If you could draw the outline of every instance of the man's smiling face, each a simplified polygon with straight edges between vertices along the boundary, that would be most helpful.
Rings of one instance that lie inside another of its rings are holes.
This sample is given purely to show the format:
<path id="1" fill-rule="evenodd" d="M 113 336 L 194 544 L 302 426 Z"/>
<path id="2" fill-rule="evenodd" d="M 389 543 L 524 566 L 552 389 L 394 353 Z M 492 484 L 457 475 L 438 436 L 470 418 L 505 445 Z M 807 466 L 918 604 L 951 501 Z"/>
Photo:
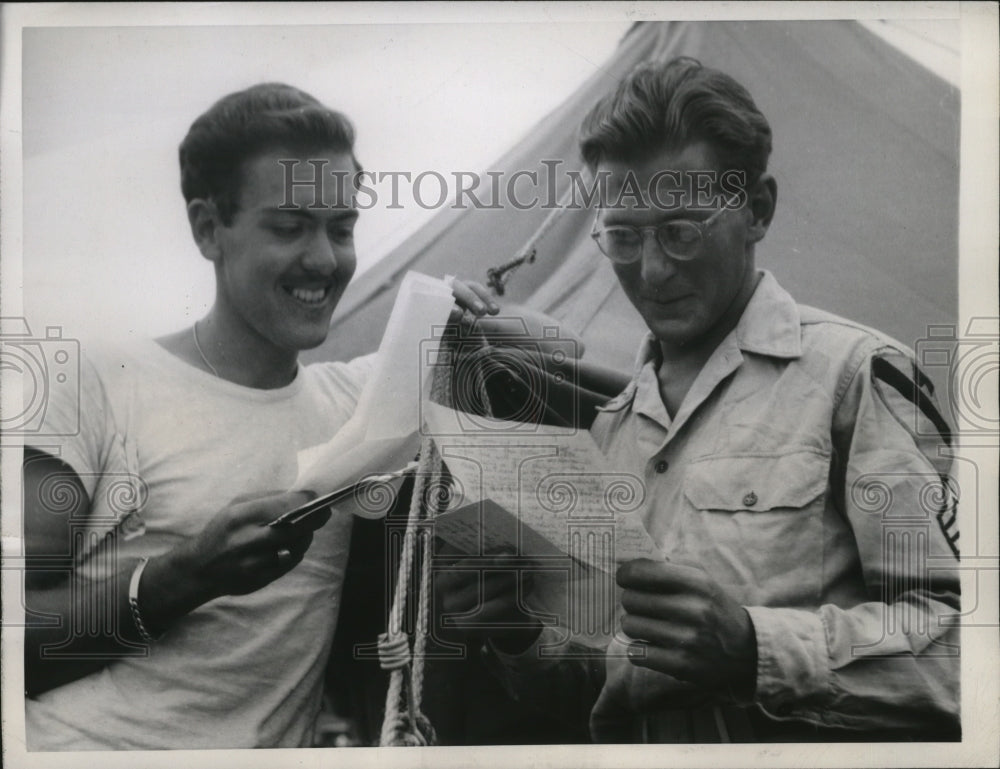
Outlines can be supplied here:
<path id="1" fill-rule="evenodd" d="M 615 264 L 614 269 L 625 293 L 663 347 L 680 349 L 719 338 L 719 334 L 734 326 L 754 287 L 756 279 L 752 243 L 759 238 L 748 230 L 753 214 L 746 207 L 722 212 L 706 229 L 697 256 L 689 261 L 674 260 L 662 250 L 655 237 L 645 237 L 640 260 L 630 264 Z M 638 183 L 638 188 L 646 191 L 652 179 L 658 201 L 679 201 L 679 207 L 668 210 L 654 200 L 641 203 L 632 196 L 622 196 L 622 206 L 613 206 L 601 212 L 599 225 L 629 225 L 640 227 L 660 224 L 677 218 L 704 223 L 715 211 L 696 208 L 704 202 L 691 200 L 690 189 L 683 180 L 708 170 L 722 173 L 709 146 L 698 141 L 678 151 L 663 151 L 636 161 L 604 161 L 597 172 L 609 172 L 609 201 L 616 199 L 630 173 Z M 723 205 L 721 195 L 715 209 Z"/>
<path id="2" fill-rule="evenodd" d="M 229 319 L 278 348 L 295 351 L 316 347 L 326 339 L 333 312 L 356 268 L 353 228 L 359 212 L 352 206 L 354 189 L 349 182 L 356 170 L 350 153 L 327 149 L 305 155 L 277 149 L 257 156 L 243 163 L 238 209 L 229 225 L 219 225 L 218 237 L 219 255 L 216 263 L 218 308 L 229 315 Z M 293 170 L 278 162 L 293 158 L 302 160 L 294 168 L 294 180 L 321 178 L 321 187 L 301 183 L 291 186 L 291 201 L 286 176 Z"/>

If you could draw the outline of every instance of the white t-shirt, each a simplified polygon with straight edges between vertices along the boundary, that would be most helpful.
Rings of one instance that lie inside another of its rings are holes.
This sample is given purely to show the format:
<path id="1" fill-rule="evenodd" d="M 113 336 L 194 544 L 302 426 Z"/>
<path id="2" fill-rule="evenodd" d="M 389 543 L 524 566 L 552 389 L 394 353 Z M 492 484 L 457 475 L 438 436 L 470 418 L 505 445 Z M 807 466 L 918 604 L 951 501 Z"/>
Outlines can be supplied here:
<path id="1" fill-rule="evenodd" d="M 200 531 L 212 515 L 238 497 L 287 490 L 298 475 L 299 454 L 329 440 L 351 415 L 372 365 L 372 356 L 349 362 L 301 366 L 292 384 L 272 391 L 247 388 L 215 377 L 178 359 L 153 341 L 92 353 L 82 361 L 78 403 L 70 387 L 54 393 L 45 417 L 45 435 L 74 431 L 78 415 L 80 431 L 65 438 L 38 438 L 37 447 L 59 456 L 79 474 L 92 501 L 90 520 L 81 523 L 82 534 L 94 541 L 110 531 L 120 557 L 157 556 Z M 350 515 L 338 514 L 317 532 L 305 559 L 286 575 L 252 594 L 214 599 L 180 620 L 143 656 L 119 659 L 97 672 L 47 692 L 26 703 L 27 746 L 31 750 L 201 748 L 309 746 L 321 700 L 324 669 L 334 633 L 351 531 Z"/>

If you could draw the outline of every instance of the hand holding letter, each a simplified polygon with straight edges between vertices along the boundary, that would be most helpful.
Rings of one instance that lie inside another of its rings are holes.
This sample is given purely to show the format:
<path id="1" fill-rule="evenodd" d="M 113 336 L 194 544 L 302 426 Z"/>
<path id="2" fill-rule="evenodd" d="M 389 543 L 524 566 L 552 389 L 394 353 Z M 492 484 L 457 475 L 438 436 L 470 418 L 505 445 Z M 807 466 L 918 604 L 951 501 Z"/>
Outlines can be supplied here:
<path id="1" fill-rule="evenodd" d="M 625 613 L 621 625 L 624 632 L 636 641 L 629 646 L 629 657 L 633 664 L 668 674 L 675 678 L 729 694 L 743 701 L 753 696 L 756 681 L 757 651 L 755 632 L 748 613 L 726 593 L 720 585 L 698 566 L 639 559 L 622 565 L 618 570 L 617 582 L 624 590 L 621 601 Z"/>
<path id="2" fill-rule="evenodd" d="M 531 645 L 541 630 L 541 624 L 523 610 L 522 601 L 533 589 L 532 573 L 525 568 L 525 559 L 499 554 L 481 557 L 444 556 L 451 562 L 448 569 L 435 569 L 434 589 L 435 625 L 446 636 L 453 636 L 464 642 L 481 643 L 488 639 L 503 651 L 516 654 Z M 441 554 L 434 558 L 440 563 Z"/>

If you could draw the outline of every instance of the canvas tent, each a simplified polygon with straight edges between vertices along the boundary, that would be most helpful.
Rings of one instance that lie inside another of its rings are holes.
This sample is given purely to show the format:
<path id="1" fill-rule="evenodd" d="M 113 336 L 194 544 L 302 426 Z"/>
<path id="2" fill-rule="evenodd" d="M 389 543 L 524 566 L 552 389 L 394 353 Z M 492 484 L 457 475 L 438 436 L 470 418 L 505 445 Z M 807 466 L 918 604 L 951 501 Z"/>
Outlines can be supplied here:
<path id="1" fill-rule="evenodd" d="M 689 55 L 731 74 L 745 84 L 770 122 L 775 138 L 770 170 L 778 180 L 778 209 L 772 227 L 757 253 L 758 265 L 772 270 L 796 299 L 884 330 L 912 347 L 930 324 L 954 323 L 957 309 L 959 90 L 854 21 L 752 22 L 646 22 L 632 26 L 614 56 L 489 169 L 509 175 L 521 169 L 546 174 L 542 161 L 561 160 L 568 169 L 582 169 L 576 146 L 577 128 L 588 109 L 639 61 Z M 353 284 L 338 309 L 328 341 L 308 355 L 310 359 L 345 359 L 377 349 L 401 276 L 411 269 L 434 275 L 453 274 L 485 282 L 486 269 L 509 260 L 540 226 L 548 211 L 447 207 Z M 505 298 L 550 313 L 583 335 L 589 359 L 628 370 L 644 326 L 618 287 L 612 271 L 588 236 L 594 213 L 583 209 L 564 213 L 539 244 L 536 261 L 519 269 L 511 278 Z"/>

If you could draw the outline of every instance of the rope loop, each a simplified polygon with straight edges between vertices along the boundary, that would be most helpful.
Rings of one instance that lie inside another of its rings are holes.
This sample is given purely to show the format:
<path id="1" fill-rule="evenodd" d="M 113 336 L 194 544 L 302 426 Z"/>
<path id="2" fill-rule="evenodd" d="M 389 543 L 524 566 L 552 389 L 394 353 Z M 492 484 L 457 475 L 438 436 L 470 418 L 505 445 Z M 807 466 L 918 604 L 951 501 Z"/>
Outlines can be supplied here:
<path id="1" fill-rule="evenodd" d="M 418 747 L 435 745 L 437 741 L 436 733 L 429 719 L 422 713 L 417 713 L 413 729 L 408 729 L 401 719 L 392 725 L 391 733 L 383 745 L 389 747 Z"/>
<path id="2" fill-rule="evenodd" d="M 383 670 L 391 671 L 410 665 L 411 657 L 408 636 L 404 633 L 381 633 L 378 637 L 378 650 L 380 665 Z"/>

